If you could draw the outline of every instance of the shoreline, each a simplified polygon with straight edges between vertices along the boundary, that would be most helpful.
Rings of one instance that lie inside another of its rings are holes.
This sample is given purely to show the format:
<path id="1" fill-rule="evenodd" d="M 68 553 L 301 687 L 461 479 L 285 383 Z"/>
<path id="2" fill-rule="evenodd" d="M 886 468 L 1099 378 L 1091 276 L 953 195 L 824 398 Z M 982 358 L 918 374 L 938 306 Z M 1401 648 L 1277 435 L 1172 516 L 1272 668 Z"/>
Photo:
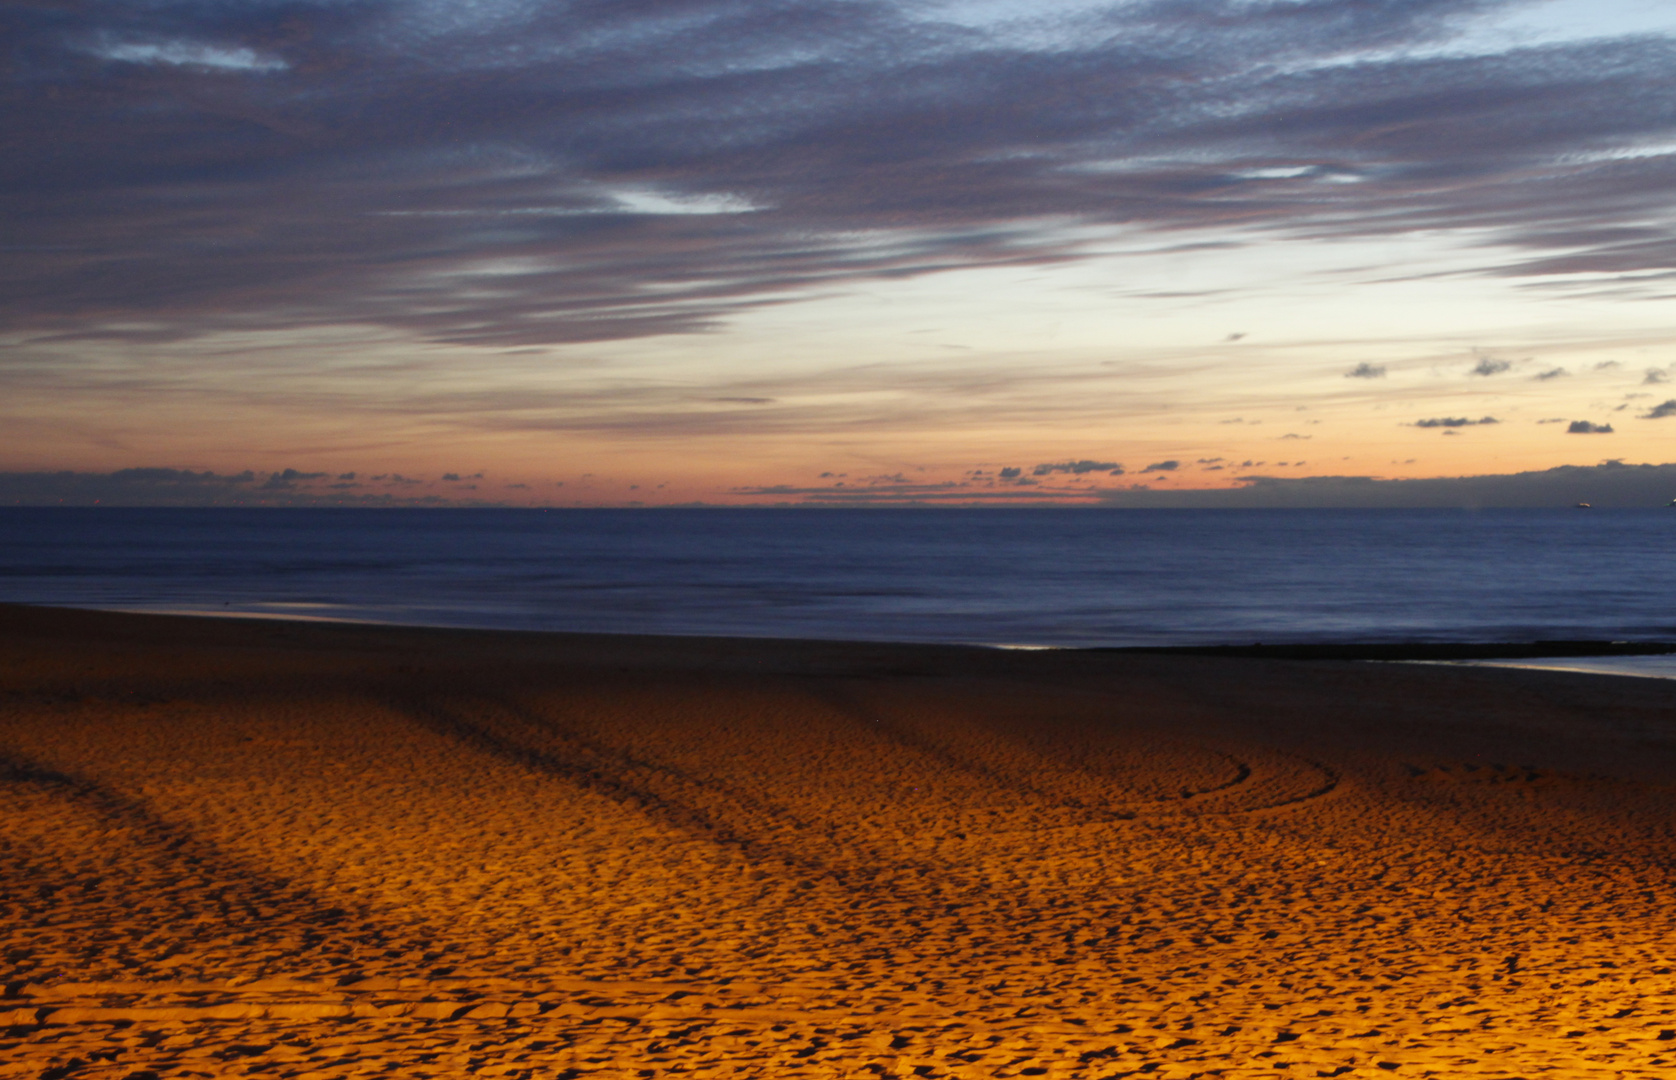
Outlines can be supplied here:
<path id="1" fill-rule="evenodd" d="M 639 633 L 628 631 L 572 631 L 439 623 L 396 622 L 295 613 L 138 606 L 108 607 L 0 602 L 0 608 L 78 611 L 171 618 L 312 623 L 354 627 L 586 637 L 683 640 L 784 641 L 811 644 L 917 648 L 970 648 L 1006 651 L 1176 655 L 1259 659 L 1377 661 L 1454 661 L 1549 658 L 1676 655 L 1676 640 L 1538 639 L 1514 641 L 1419 640 L 1184 644 L 1172 645 L 1078 645 L 969 641 L 903 641 L 868 638 L 809 638 L 774 635 Z M 294 607 L 325 607 L 331 605 L 298 603 Z"/>

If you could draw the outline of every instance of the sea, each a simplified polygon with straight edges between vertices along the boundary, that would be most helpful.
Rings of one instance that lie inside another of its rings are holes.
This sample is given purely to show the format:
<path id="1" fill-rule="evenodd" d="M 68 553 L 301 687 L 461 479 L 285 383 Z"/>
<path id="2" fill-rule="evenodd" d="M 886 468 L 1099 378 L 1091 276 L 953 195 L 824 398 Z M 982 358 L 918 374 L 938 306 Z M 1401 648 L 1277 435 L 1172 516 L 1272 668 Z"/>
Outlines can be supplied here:
<path id="1" fill-rule="evenodd" d="M 0 508 L 0 601 L 103 609 L 529 630 L 953 643 L 1026 648 L 1338 643 L 1676 640 L 1676 510 L 1195 510 L 1072 508 L 283 509 L 281 508 Z M 1549 665 L 1676 676 L 1676 657 L 1556 661 Z"/>

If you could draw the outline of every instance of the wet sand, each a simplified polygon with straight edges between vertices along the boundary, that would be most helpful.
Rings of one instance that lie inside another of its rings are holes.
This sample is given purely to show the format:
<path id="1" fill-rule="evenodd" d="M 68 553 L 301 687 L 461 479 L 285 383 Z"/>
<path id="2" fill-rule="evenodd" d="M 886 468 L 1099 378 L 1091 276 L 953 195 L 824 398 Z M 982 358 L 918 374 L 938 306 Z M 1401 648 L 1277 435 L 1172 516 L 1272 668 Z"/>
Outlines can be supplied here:
<path id="1" fill-rule="evenodd" d="M 1218 1076 L 1665 1077 L 1676 1075 L 1676 683 L 1524 670 L 1158 655 L 1002 652 L 954 648 L 481 633 L 116 615 L 0 606 L 0 1077 L 800 1077 Z"/>

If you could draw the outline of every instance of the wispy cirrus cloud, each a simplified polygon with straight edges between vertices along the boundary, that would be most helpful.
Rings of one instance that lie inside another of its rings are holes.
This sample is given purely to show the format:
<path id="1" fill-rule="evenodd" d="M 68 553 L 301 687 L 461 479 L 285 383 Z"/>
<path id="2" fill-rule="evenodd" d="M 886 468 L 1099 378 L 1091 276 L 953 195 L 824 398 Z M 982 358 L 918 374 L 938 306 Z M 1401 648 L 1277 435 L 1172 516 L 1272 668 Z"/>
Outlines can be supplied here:
<path id="1" fill-rule="evenodd" d="M 383 0 L 337 4 L 164 2 L 143 6 L 94 3 L 13 8 L 0 35 L 12 64 L 0 90 L 0 173 L 7 237 L 0 249 L 0 324 L 13 329 L 155 340 L 235 327 L 377 324 L 444 342 L 507 345 L 596 341 L 705 330 L 734 314 L 854 281 L 1083 257 L 1090 226 L 1345 236 L 1460 229 L 1515 255 L 1486 253 L 1480 273 L 1555 276 L 1676 273 L 1672 216 L 1675 42 L 1653 34 L 1477 52 L 1450 44 L 1469 18 L 1516 4 L 1484 0 L 1157 0 L 986 25 L 955 21 L 934 7 L 853 0 L 434 5 Z"/>

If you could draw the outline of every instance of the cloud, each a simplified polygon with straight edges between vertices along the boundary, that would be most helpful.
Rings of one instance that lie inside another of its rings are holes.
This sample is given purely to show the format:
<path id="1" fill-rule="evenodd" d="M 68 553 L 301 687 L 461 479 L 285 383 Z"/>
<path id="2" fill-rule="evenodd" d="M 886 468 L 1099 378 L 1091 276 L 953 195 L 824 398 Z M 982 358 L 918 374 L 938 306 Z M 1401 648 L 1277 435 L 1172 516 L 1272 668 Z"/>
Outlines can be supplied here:
<path id="1" fill-rule="evenodd" d="M 1512 366 L 1511 362 L 1486 356 L 1481 358 L 1471 370 L 1471 374 L 1479 376 L 1488 377 L 1508 371 Z"/>
<path id="2" fill-rule="evenodd" d="M 1641 419 L 1660 419 L 1676 415 L 1676 399 L 1670 399 L 1653 407 L 1648 413 L 1642 415 Z"/>
<path id="3" fill-rule="evenodd" d="M 1280 437 L 1283 440 L 1307 440 L 1312 438 L 1313 436 L 1294 433 L 1288 433 Z"/>
<path id="4" fill-rule="evenodd" d="M 493 505 L 485 502 L 443 499 L 432 496 L 400 498 L 384 493 L 351 493 L 350 489 L 362 486 L 348 481 L 310 487 L 310 482 L 327 477 L 327 473 L 310 473 L 289 469 L 270 474 L 258 484 L 259 474 L 250 470 L 228 474 L 161 467 L 136 467 L 103 473 L 67 471 L 0 472 L 0 504 L 35 506 L 67 505 L 72 506 L 324 506 L 347 505 L 386 506 Z"/>
<path id="5" fill-rule="evenodd" d="M 1610 424 L 1597 424 L 1584 420 L 1572 421 L 1567 429 L 1567 433 L 1574 434 L 1610 434 L 1614 430 Z"/>
<path id="6" fill-rule="evenodd" d="M 1085 459 L 1084 460 L 1035 465 L 1031 472 L 1033 476 L 1042 476 L 1057 473 L 1080 475 L 1093 472 L 1106 472 L 1112 475 L 1121 475 L 1124 471 L 1123 466 L 1115 462 L 1103 462 Z"/>
<path id="7" fill-rule="evenodd" d="M 1117 507 L 1232 508 L 1431 508 L 1570 507 L 1581 501 L 1600 508 L 1666 506 L 1676 490 L 1676 463 L 1632 465 L 1614 461 L 1594 466 L 1564 466 L 1540 471 L 1447 478 L 1383 479 L 1368 476 L 1280 477 L 1243 477 L 1239 488 L 1136 492 L 1111 489 L 1100 494 L 1101 502 Z"/>
<path id="8" fill-rule="evenodd" d="M 1376 365 L 1366 362 L 1361 362 L 1344 374 L 1346 378 L 1370 379 L 1386 377 L 1387 371 L 1385 365 Z"/>
<path id="9" fill-rule="evenodd" d="M 1643 385 L 1655 385 L 1669 382 L 1669 373 L 1661 369 L 1653 368 L 1655 369 L 1647 369 L 1644 374 Z"/>
<path id="10" fill-rule="evenodd" d="M 788 485 L 734 488 L 731 493 L 738 495 L 780 499 L 805 505 L 851 505 L 870 506 L 984 503 L 1013 503 L 1037 501 L 1064 503 L 1069 498 L 1092 503 L 1099 495 L 1094 490 L 1081 495 L 1055 489 L 973 489 L 950 484 L 939 484 L 893 488 L 804 488 Z"/>
<path id="11" fill-rule="evenodd" d="M 201 68 L 237 72 L 259 72 L 283 70 L 288 66 L 284 60 L 271 55 L 264 55 L 249 47 L 221 45 L 209 42 L 184 40 L 133 40 L 129 41 L 104 41 L 88 48 L 87 52 L 104 59 L 127 63 Z"/>
<path id="12" fill-rule="evenodd" d="M 285 470 L 271 474 L 260 490 L 267 492 L 294 489 L 299 481 L 310 481 L 326 477 L 328 474 L 324 472 L 303 472 L 290 467 Z"/>
<path id="13" fill-rule="evenodd" d="M 1490 415 L 1477 419 L 1458 417 L 1434 418 L 1423 419 L 1413 422 L 1410 426 L 1429 429 L 1438 428 L 1452 429 L 1472 426 L 1491 425 L 1501 422 Z"/>
<path id="14" fill-rule="evenodd" d="M 1176 460 L 1166 460 L 1150 464 L 1140 471 L 1144 473 L 1171 472 L 1175 471 L 1180 467 L 1180 462 Z"/>
<path id="15" fill-rule="evenodd" d="M 1636 150 L 1668 139 L 1676 106 L 1658 92 L 1676 61 L 1676 42 L 1656 34 L 1470 49 L 1459 38 L 1493 2 L 1358 0 L 1127 2 L 976 26 L 953 23 L 940 6 L 849 0 L 434 5 L 405 0 L 327 4 L 86 1 L 69 14 L 57 4 L 13 5 L 0 32 L 13 76 L 0 85 L 7 243 L 0 252 L 0 324 L 30 332 L 165 341 L 223 329 L 382 325 L 436 341 L 521 346 L 700 332 L 740 313 L 846 283 L 1084 258 L 1090 229 L 1244 228 L 1256 234 L 1330 238 L 1450 231 L 1485 239 L 1481 275 L 1655 274 L 1676 268 L 1676 232 L 1668 224 L 1669 158 Z"/>
<path id="16" fill-rule="evenodd" d="M 999 488 L 990 485 L 951 481 L 914 483 L 893 476 L 878 478 L 890 483 L 850 488 L 841 482 L 830 486 L 803 486 L 787 484 L 741 486 L 730 489 L 730 494 L 759 498 L 775 499 L 801 505 L 863 505 L 867 506 L 1037 502 L 1096 501 L 1101 489 L 1075 489 L 1008 486 Z M 1020 485 L 1037 485 L 1036 481 L 1023 476 L 1014 482 Z"/>
<path id="17" fill-rule="evenodd" d="M 1538 373 L 1533 377 L 1538 381 L 1546 381 L 1569 375 L 1569 373 L 1564 367 L 1557 367 Z"/>

